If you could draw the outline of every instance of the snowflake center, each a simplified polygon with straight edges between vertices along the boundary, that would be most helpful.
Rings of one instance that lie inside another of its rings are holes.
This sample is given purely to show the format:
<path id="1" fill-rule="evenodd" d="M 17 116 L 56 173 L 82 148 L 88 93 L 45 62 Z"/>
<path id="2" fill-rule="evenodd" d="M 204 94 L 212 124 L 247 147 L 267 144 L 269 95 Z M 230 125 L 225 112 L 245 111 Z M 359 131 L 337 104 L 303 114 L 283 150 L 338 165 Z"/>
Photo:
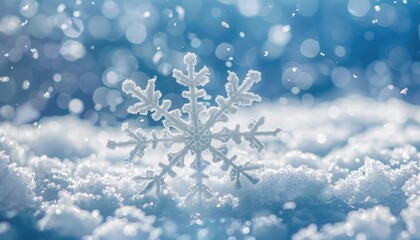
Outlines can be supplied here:
<path id="1" fill-rule="evenodd" d="M 189 126 L 185 132 L 184 133 L 184 140 L 186 145 L 190 146 L 190 149 L 195 152 L 200 151 L 202 151 L 208 148 L 210 144 L 211 140 L 211 133 L 209 129 L 203 124 L 199 123 L 198 125 L 197 123 L 197 130 L 194 125 Z"/>

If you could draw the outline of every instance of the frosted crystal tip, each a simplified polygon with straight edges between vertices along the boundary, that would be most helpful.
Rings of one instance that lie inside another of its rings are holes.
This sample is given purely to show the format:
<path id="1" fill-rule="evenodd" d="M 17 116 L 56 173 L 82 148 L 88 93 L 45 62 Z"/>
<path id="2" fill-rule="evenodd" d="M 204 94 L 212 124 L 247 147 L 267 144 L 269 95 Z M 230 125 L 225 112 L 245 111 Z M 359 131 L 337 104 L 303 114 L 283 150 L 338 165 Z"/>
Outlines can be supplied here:
<path id="1" fill-rule="evenodd" d="M 188 52 L 184 57 L 184 62 L 186 65 L 193 64 L 191 65 L 196 65 L 197 61 L 197 55 L 193 53 Z"/>

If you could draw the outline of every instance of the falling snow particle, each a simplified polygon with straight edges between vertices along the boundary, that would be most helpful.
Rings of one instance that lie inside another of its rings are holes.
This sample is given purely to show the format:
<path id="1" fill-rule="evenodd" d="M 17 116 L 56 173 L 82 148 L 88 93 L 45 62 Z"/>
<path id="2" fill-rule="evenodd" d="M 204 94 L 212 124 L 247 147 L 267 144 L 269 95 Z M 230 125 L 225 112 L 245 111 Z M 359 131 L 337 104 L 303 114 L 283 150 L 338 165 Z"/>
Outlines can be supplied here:
<path id="1" fill-rule="evenodd" d="M 320 53 L 321 56 L 325 56 L 325 53 L 321 52 Z"/>
<path id="2" fill-rule="evenodd" d="M 29 20 L 24 20 L 26 21 L 22 22 L 20 26 L 24 26 L 27 25 L 28 21 Z"/>
<path id="3" fill-rule="evenodd" d="M 53 75 L 53 79 L 55 82 L 59 82 L 63 79 L 62 78 L 61 74 L 57 73 Z"/>
<path id="4" fill-rule="evenodd" d="M 185 16 L 185 12 L 184 8 L 180 7 L 182 6 L 177 6 L 176 5 L 175 10 L 178 14 L 178 18 L 181 20 L 183 20 Z"/>
<path id="5" fill-rule="evenodd" d="M 407 94 L 408 90 L 408 88 L 406 87 L 400 91 L 400 94 L 404 95 Z"/>
<path id="6" fill-rule="evenodd" d="M 39 54 L 36 48 L 34 48 L 30 49 L 30 50 L 32 54 L 33 59 L 38 59 L 39 58 Z"/>
<path id="7" fill-rule="evenodd" d="M 221 24 L 224 28 L 228 29 L 230 27 L 229 24 L 223 21 L 222 20 Z"/>
<path id="8" fill-rule="evenodd" d="M 79 99 L 72 99 L 69 103 L 68 107 L 70 112 L 76 114 L 80 114 L 83 110 L 84 106 L 83 102 Z"/>
<path id="9" fill-rule="evenodd" d="M 245 37 L 245 33 L 241 31 L 239 34 L 240 37 L 243 38 Z"/>
<path id="10" fill-rule="evenodd" d="M 357 79 L 359 77 L 355 74 L 351 75 L 353 76 L 353 78 Z"/>
<path id="11" fill-rule="evenodd" d="M 80 17 L 81 16 L 81 12 L 79 11 L 74 11 L 73 14 L 74 17 Z"/>
<path id="12" fill-rule="evenodd" d="M 57 12 L 61 13 L 64 12 L 65 8 L 66 10 L 66 5 L 64 4 L 59 4 L 59 6 L 57 8 Z"/>
<path id="13" fill-rule="evenodd" d="M 150 11 L 145 11 L 143 14 L 143 18 L 149 18 L 151 15 Z"/>
<path id="14" fill-rule="evenodd" d="M 0 77 L 0 82 L 7 82 L 11 79 L 7 76 L 2 76 L 4 77 Z"/>
<path id="15" fill-rule="evenodd" d="M 264 57 L 267 57 L 268 55 L 268 51 L 265 51 L 264 53 Z"/>
<path id="16" fill-rule="evenodd" d="M 24 80 L 24 82 L 22 84 L 22 89 L 24 90 L 28 90 L 30 86 L 30 82 L 28 80 Z"/>
<path id="17" fill-rule="evenodd" d="M 316 141 L 320 144 L 325 144 L 327 139 L 325 135 L 323 134 L 318 134 L 316 137 Z"/>
<path id="18" fill-rule="evenodd" d="M 284 202 L 283 209 L 288 210 L 292 210 L 296 208 L 296 203 L 294 202 L 286 202 L 285 204 Z"/>

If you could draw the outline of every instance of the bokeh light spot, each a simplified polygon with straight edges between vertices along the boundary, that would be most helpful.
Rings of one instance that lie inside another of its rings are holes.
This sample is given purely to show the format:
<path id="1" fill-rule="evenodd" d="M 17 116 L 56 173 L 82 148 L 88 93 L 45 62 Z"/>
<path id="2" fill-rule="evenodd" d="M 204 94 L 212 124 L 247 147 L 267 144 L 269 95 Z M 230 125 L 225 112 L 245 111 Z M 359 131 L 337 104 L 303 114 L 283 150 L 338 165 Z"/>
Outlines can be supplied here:
<path id="1" fill-rule="evenodd" d="M 300 47 L 300 51 L 302 55 L 309 58 L 313 58 L 318 54 L 320 50 L 320 46 L 318 41 L 314 39 L 305 39 L 307 40 L 303 41 Z"/>

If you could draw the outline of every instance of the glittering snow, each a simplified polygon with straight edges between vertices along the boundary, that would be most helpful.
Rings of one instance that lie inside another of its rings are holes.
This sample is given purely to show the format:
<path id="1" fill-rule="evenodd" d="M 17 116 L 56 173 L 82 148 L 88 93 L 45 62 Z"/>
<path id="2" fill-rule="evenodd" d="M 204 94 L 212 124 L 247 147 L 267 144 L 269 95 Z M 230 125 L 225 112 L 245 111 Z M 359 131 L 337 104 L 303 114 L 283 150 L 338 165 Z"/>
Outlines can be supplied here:
<path id="1" fill-rule="evenodd" d="M 246 145 L 229 145 L 239 158 L 255 158 L 263 167 L 252 173 L 261 180 L 255 185 L 244 180 L 241 190 L 228 183 L 232 180 L 217 168 L 209 170 L 207 184 L 215 193 L 215 197 L 196 214 L 192 206 L 183 197 L 194 183 L 189 176 L 193 173 L 188 167 L 180 169 L 176 177 L 166 182 L 167 188 L 174 195 L 142 195 L 144 184 L 134 181 L 133 177 L 140 175 L 147 169 L 155 168 L 166 155 L 165 148 L 159 146 L 157 151 L 147 149 L 145 159 L 127 166 L 122 159 L 127 155 L 124 149 L 110 150 L 106 148 L 108 138 L 124 139 L 124 134 L 117 129 L 97 127 L 71 116 L 44 118 L 36 125 L 26 125 L 18 127 L 4 121 L 0 126 L 0 210 L 2 214 L 0 221 L 0 237 L 7 239 L 24 239 L 24 233 L 18 230 L 23 226 L 34 235 L 46 239 L 69 238 L 106 239 L 152 239 L 182 237 L 220 239 L 225 239 L 231 236 L 241 239 L 247 236 L 264 239 L 281 237 L 297 239 L 417 239 L 420 235 L 420 117 L 416 107 L 395 99 L 379 102 L 360 97 L 350 97 L 328 102 L 319 103 L 309 108 L 297 102 L 260 103 L 251 108 L 239 110 L 227 124 L 245 124 L 249 116 L 267 115 L 266 128 L 282 126 L 285 132 L 275 139 L 265 139 L 266 151 L 261 155 L 254 154 Z M 282 118 L 270 117 L 274 108 Z M 321 134 L 324 141 L 318 141 Z"/>

